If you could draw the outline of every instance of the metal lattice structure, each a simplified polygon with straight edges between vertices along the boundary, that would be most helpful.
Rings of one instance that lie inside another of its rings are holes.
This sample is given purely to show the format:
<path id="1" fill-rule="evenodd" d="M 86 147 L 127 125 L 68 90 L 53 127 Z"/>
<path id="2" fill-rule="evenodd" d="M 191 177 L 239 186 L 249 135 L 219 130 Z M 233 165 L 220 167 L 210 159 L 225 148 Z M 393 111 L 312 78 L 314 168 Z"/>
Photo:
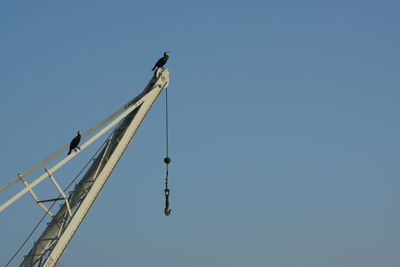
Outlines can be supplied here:
<path id="1" fill-rule="evenodd" d="M 169 85 L 169 69 L 160 68 L 155 73 L 143 92 L 129 102 L 113 114 L 85 133 L 83 137 L 88 136 L 97 129 L 101 129 L 79 147 L 82 151 L 114 126 L 114 130 L 106 141 L 90 167 L 68 196 L 61 188 L 57 182 L 55 172 L 78 154 L 74 153 L 67 156 L 50 168 L 46 168 L 43 174 L 29 184 L 26 179 L 26 174 L 19 174 L 17 179 L 23 183 L 25 188 L 0 205 L 0 212 L 9 206 L 29 191 L 35 201 L 52 219 L 45 230 L 34 243 L 32 249 L 24 258 L 20 266 L 27 267 L 36 266 L 40 267 L 44 266 L 49 267 L 55 265 L 74 235 L 113 171 L 139 127 L 144 118 L 161 92 Z M 33 190 L 33 188 L 48 178 L 53 182 L 60 196 L 54 199 L 46 200 L 40 200 Z M 54 215 L 43 203 L 61 200 L 65 202 Z M 44 165 L 67 148 L 67 146 L 39 164 Z M 13 181 L 0 190 L 4 191 L 16 182 Z"/>

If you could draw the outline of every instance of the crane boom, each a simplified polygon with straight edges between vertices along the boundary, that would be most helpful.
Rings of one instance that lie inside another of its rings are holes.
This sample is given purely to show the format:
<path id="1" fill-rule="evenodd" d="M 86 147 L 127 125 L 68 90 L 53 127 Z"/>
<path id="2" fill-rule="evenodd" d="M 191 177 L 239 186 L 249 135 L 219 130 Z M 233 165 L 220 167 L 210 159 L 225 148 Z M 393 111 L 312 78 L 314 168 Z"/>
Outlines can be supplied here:
<path id="1" fill-rule="evenodd" d="M 141 94 L 132 100 L 132 109 L 128 109 L 119 116 L 125 116 L 112 133 L 99 154 L 80 181 L 76 185 L 74 189 L 65 200 L 65 202 L 54 216 L 51 221 L 35 243 L 29 253 L 25 257 L 20 266 L 24 267 L 39 266 L 53 267 L 57 262 L 74 235 L 119 161 L 147 113 L 162 90 L 168 86 L 169 80 L 169 69 L 165 69 L 159 68 L 155 74 Z M 52 180 L 52 174 L 50 171 L 48 174 Z"/>

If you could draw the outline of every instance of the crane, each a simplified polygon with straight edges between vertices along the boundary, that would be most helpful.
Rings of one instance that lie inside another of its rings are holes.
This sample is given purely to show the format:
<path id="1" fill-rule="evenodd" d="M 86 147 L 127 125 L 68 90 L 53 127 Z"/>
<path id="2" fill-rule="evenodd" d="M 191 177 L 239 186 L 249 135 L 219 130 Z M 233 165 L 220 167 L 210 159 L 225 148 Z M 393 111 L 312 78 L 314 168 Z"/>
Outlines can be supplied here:
<path id="1" fill-rule="evenodd" d="M 29 192 L 35 201 L 51 219 L 46 228 L 35 242 L 29 252 L 22 261 L 20 267 L 51 267 L 55 265 L 63 253 L 110 176 L 117 165 L 144 118 L 163 89 L 166 89 L 169 83 L 169 69 L 158 68 L 145 88 L 141 93 L 104 120 L 81 136 L 84 138 L 99 130 L 79 147 L 82 151 L 114 126 L 115 128 L 99 150 L 90 166 L 71 192 L 67 195 L 57 182 L 55 172 L 78 154 L 73 153 L 63 158 L 53 166 L 49 168 L 45 168 L 43 174 L 29 183 L 25 177 L 34 171 L 44 166 L 68 149 L 68 145 L 46 159 L 24 174 L 19 173 L 17 178 L 5 186 L 0 188 L 0 192 L 4 191 L 13 185 L 20 181 L 24 184 L 24 188 L 0 205 L 0 213 L 24 195 Z M 33 190 L 35 186 L 46 180 L 50 179 L 59 193 L 59 198 L 40 200 Z M 63 203 L 55 215 L 44 203 L 59 201 Z"/>

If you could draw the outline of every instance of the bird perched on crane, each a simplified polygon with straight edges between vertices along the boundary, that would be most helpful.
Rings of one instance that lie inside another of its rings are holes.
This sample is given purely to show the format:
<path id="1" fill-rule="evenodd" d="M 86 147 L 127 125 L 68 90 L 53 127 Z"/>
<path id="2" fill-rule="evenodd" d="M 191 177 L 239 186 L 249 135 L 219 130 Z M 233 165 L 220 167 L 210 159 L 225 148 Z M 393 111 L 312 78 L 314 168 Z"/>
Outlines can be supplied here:
<path id="1" fill-rule="evenodd" d="M 70 146 L 68 154 L 69 156 L 73 149 L 76 152 L 78 148 L 80 151 L 80 147 L 78 146 L 80 142 L 81 138 L 80 131 L 78 131 L 77 134 L 77 136 L 73 138 L 70 144 Z"/>
<path id="2" fill-rule="evenodd" d="M 167 51 L 163 54 L 164 56 L 159 59 L 156 63 L 152 70 L 153 72 L 156 69 L 163 67 L 167 62 L 169 58 L 169 55 L 167 54 L 171 53 Z"/>

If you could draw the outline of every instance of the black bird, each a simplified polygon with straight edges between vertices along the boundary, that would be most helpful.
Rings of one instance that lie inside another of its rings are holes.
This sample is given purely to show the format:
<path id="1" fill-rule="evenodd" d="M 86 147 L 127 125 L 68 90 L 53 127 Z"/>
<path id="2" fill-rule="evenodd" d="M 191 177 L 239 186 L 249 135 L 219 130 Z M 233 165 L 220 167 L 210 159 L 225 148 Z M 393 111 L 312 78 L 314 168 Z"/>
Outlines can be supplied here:
<path id="1" fill-rule="evenodd" d="M 164 56 L 159 59 L 156 63 L 152 70 L 153 72 L 156 68 L 160 68 L 164 66 L 168 60 L 169 58 L 168 54 L 170 53 L 168 52 L 164 52 Z"/>
<path id="2" fill-rule="evenodd" d="M 81 138 L 80 131 L 78 131 L 77 134 L 77 136 L 73 138 L 70 144 L 70 148 L 68 149 L 70 149 L 68 153 L 69 156 L 72 151 L 73 149 L 76 152 L 77 147 L 80 151 L 80 147 L 77 146 L 79 145 Z"/>

